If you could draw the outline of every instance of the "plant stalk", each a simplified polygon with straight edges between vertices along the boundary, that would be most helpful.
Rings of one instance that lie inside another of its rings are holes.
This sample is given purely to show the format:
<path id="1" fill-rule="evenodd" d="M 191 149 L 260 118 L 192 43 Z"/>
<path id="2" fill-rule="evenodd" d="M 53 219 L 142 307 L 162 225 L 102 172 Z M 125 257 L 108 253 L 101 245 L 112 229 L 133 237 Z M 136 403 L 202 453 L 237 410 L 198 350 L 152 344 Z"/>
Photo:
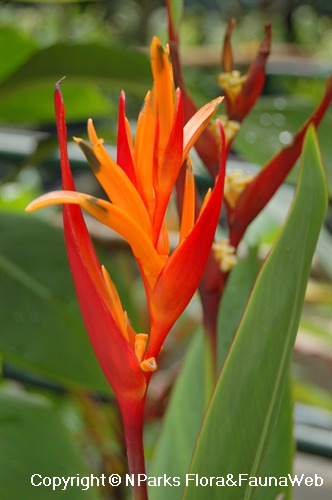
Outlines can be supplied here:
<path id="1" fill-rule="evenodd" d="M 144 401 L 144 399 L 121 409 L 123 421 L 128 461 L 129 471 L 130 476 L 133 478 L 133 484 L 132 488 L 133 500 L 148 500 L 146 480 L 139 481 L 140 477 L 142 480 L 145 473 L 145 461 L 144 456 L 143 433 Z"/>

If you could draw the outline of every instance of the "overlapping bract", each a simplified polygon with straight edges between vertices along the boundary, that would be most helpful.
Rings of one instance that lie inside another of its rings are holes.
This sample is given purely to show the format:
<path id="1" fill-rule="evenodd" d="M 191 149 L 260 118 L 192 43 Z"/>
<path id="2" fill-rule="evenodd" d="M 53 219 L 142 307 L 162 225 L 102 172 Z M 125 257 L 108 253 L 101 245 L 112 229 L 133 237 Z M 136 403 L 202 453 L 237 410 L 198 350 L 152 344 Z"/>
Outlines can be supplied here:
<path id="1" fill-rule="evenodd" d="M 85 324 L 98 360 L 122 407 L 128 406 L 128 401 L 141 401 L 145 396 L 147 384 L 152 371 L 156 369 L 156 359 L 167 334 L 188 303 L 197 288 L 210 252 L 221 209 L 224 181 L 225 147 L 222 147 L 220 172 L 213 190 L 208 192 L 200 214 L 194 219 L 195 193 L 194 178 L 188 153 L 203 129 L 207 126 L 222 98 L 218 98 L 201 108 L 184 126 L 181 91 L 175 91 L 168 49 L 164 50 L 156 37 L 151 44 L 152 69 L 154 81 L 153 88 L 147 95 L 139 116 L 134 145 L 125 111 L 125 97 L 123 92 L 120 97 L 116 163 L 108 154 L 94 128 L 92 121 L 88 122 L 89 143 L 79 139 L 75 139 L 85 155 L 96 177 L 102 186 L 110 201 L 95 198 L 75 190 L 67 154 L 65 112 L 59 85 L 55 93 L 55 105 L 60 146 L 63 190 L 44 195 L 31 203 L 26 210 L 33 210 L 52 204 L 64 203 L 64 227 L 68 256 Z M 130 245 L 142 273 L 150 314 L 150 334 L 134 333 L 114 285 L 105 268 L 98 261 L 79 206 L 103 223 L 119 233 Z M 178 247 L 171 254 L 165 215 L 173 188 L 184 160 L 188 162 L 184 193 L 180 237 Z M 224 141 L 223 128 L 219 125 L 223 145 Z"/>

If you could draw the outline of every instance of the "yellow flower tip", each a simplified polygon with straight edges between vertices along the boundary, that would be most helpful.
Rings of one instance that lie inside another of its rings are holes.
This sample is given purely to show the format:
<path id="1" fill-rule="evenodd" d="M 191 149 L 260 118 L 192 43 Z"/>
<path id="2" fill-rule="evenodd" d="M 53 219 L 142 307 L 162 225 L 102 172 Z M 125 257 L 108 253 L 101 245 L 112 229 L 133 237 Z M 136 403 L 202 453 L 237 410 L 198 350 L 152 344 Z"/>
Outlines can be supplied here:
<path id="1" fill-rule="evenodd" d="M 225 239 L 221 239 L 213 243 L 213 249 L 216 260 L 218 263 L 221 271 L 225 273 L 230 271 L 237 263 L 236 250 L 231 244 L 230 246 L 229 240 Z"/>
<path id="2" fill-rule="evenodd" d="M 148 340 L 148 335 L 143 333 L 137 333 L 135 337 L 134 351 L 139 363 L 141 363 L 143 359 L 145 352 Z"/>
<path id="3" fill-rule="evenodd" d="M 140 363 L 140 366 L 143 372 L 152 372 L 156 371 L 158 367 L 156 361 L 154 357 L 153 357 L 146 359 Z"/>
<path id="4" fill-rule="evenodd" d="M 247 79 L 247 75 L 241 75 L 239 71 L 234 70 L 226 73 L 222 73 L 217 77 L 217 81 L 220 87 L 225 90 L 230 98 L 234 100 L 238 95 L 241 91 L 244 84 Z"/>
<path id="5" fill-rule="evenodd" d="M 226 145 L 228 145 L 230 141 L 232 141 L 238 132 L 240 128 L 240 123 L 234 120 L 229 120 L 227 115 L 219 115 L 218 118 L 219 120 L 222 124 L 224 129 L 226 141 Z M 220 134 L 219 129 L 216 123 L 211 123 L 210 125 L 210 129 L 218 141 L 220 141 Z"/>
<path id="6" fill-rule="evenodd" d="M 255 175 L 251 173 L 244 173 L 240 170 L 234 170 L 226 175 L 225 180 L 224 196 L 229 206 L 233 209 L 236 205 L 237 201 L 244 190 L 252 181 Z"/>

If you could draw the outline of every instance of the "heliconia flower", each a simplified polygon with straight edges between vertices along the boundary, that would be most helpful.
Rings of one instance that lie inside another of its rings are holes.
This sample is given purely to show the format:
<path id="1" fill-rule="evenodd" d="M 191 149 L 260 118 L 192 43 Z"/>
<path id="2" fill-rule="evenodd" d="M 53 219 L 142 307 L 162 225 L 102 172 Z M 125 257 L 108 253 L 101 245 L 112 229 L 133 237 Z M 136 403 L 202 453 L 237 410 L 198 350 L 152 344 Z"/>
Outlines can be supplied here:
<path id="1" fill-rule="evenodd" d="M 220 172 L 213 190 L 208 191 L 199 216 L 195 218 L 195 184 L 189 154 L 190 149 L 209 122 L 222 98 L 218 98 L 203 106 L 184 126 L 181 91 L 175 91 L 168 49 L 164 51 L 159 40 L 154 38 L 151 45 L 151 61 L 154 85 L 147 95 L 139 116 L 134 144 L 125 114 L 125 97 L 123 92 L 120 97 L 117 154 L 117 163 L 109 156 L 94 128 L 92 121 L 88 122 L 89 143 L 79 139 L 75 139 L 85 155 L 94 173 L 111 201 L 99 199 L 75 190 L 67 154 L 64 108 L 58 85 L 55 94 L 55 102 L 62 168 L 63 190 L 49 193 L 34 200 L 26 209 L 30 211 L 54 204 L 64 204 L 64 226 L 68 255 L 84 320 L 98 360 L 122 407 L 130 401 L 144 399 L 150 374 L 157 368 L 156 360 L 166 336 L 187 305 L 197 288 L 210 252 L 220 214 L 224 186 L 225 148 L 222 149 Z M 106 269 L 99 264 L 81 214 L 79 207 L 120 234 L 129 244 L 140 268 L 145 288 L 151 321 L 149 334 L 134 332 L 124 311 L 115 287 Z M 171 254 L 165 216 L 174 185 L 184 160 L 187 168 L 179 244 Z M 223 129 L 220 124 L 220 132 L 224 141 Z"/>
<path id="2" fill-rule="evenodd" d="M 89 143 L 76 138 L 94 173 L 111 201 L 107 201 L 82 193 L 76 192 L 68 158 L 65 110 L 59 84 L 55 91 L 55 109 L 59 142 L 63 190 L 44 195 L 30 203 L 26 210 L 30 211 L 54 204 L 63 204 L 64 234 L 70 266 L 82 314 L 89 337 L 99 363 L 118 400 L 123 420 L 130 473 L 145 473 L 142 431 L 145 397 L 151 375 L 157 368 L 156 360 L 166 336 L 189 302 L 197 288 L 210 253 L 220 214 L 223 195 L 225 167 L 225 140 L 222 125 L 219 125 L 223 145 L 220 163 L 220 171 L 213 190 L 208 191 L 199 214 L 195 214 L 195 181 L 188 152 L 210 120 L 222 99 L 218 98 L 203 107 L 184 125 L 181 90 L 175 91 L 168 49 L 164 50 L 156 37 L 151 44 L 152 71 L 154 79 L 153 89 L 146 96 L 144 106 L 139 114 L 134 145 L 125 111 L 125 95 L 121 92 L 119 110 L 117 152 L 116 162 L 109 156 L 94 128 L 92 121 L 88 122 Z M 131 326 L 116 289 L 107 271 L 99 262 L 81 212 L 81 208 L 120 234 L 129 244 L 140 268 L 145 288 L 150 315 L 150 333 L 135 332 Z M 172 191 L 183 162 L 187 164 L 179 242 L 177 248 L 171 254 L 165 215 Z M 147 498 L 145 483 L 133 486 L 133 498 L 139 500 Z"/>
<path id="3" fill-rule="evenodd" d="M 266 205 L 283 182 L 295 163 L 301 152 L 303 140 L 308 126 L 312 123 L 317 127 L 322 119 L 331 101 L 332 87 L 332 76 L 327 81 L 326 92 L 317 108 L 295 136 L 291 144 L 282 150 L 264 166 L 258 175 L 254 176 L 246 174 L 232 173 L 226 175 L 224 199 L 229 229 L 229 238 L 232 246 L 237 247 L 250 223 Z M 271 37 L 272 31 L 270 22 L 265 25 L 265 35 L 259 47 L 257 54 L 248 71 L 243 77 L 234 71 L 233 54 L 231 42 L 231 35 L 235 25 L 235 20 L 231 19 L 225 34 L 221 61 L 223 72 L 218 81 L 224 89 L 227 114 L 222 121 L 224 128 L 227 142 L 226 155 L 227 156 L 241 122 L 250 111 L 262 92 L 265 80 L 265 69 L 271 46 Z M 183 92 L 185 116 L 189 119 L 195 111 L 196 107 L 187 90 L 183 78 L 178 50 L 179 40 L 179 34 L 176 29 L 172 17 L 172 9 L 169 0 L 167 0 L 168 18 L 168 27 L 172 60 L 175 74 L 175 79 Z M 195 145 L 196 150 L 213 179 L 217 175 L 219 154 L 218 149 L 219 138 L 215 132 L 215 128 L 212 123 L 209 128 L 204 131 Z M 216 266 L 211 263 L 211 274 L 216 278 Z M 212 279 L 212 287 L 217 288 L 214 284 Z"/>
<path id="4" fill-rule="evenodd" d="M 217 79 L 220 86 L 224 91 L 228 119 L 234 121 L 241 123 L 245 117 L 250 111 L 261 94 L 265 83 L 265 69 L 271 46 L 271 23 L 265 24 L 265 36 L 260 45 L 256 56 L 245 75 L 241 75 L 238 71 L 233 69 L 233 57 L 231 43 L 231 35 L 236 22 L 232 18 L 229 22 L 224 39 L 222 54 L 222 63 L 223 73 L 220 74 Z"/>
<path id="5" fill-rule="evenodd" d="M 256 56 L 245 75 L 241 75 L 233 66 L 233 55 L 231 43 L 231 36 L 236 20 L 231 19 L 225 34 L 221 61 L 223 72 L 216 78 L 224 93 L 227 113 L 228 114 L 220 118 L 224 126 L 227 142 L 226 155 L 230 152 L 231 146 L 242 121 L 250 111 L 261 94 L 265 81 L 265 69 L 271 46 L 271 24 L 267 23 L 265 27 L 265 35 L 260 45 Z M 179 52 L 179 34 L 176 29 L 172 15 L 171 1 L 167 0 L 166 3 L 168 15 L 168 29 L 171 55 L 176 85 L 182 89 L 185 120 L 189 120 L 198 109 L 190 95 L 183 78 Z M 219 132 L 215 133 L 215 127 L 210 127 L 205 129 L 196 143 L 195 148 L 199 156 L 213 178 L 218 174 L 219 167 L 220 145 Z"/>

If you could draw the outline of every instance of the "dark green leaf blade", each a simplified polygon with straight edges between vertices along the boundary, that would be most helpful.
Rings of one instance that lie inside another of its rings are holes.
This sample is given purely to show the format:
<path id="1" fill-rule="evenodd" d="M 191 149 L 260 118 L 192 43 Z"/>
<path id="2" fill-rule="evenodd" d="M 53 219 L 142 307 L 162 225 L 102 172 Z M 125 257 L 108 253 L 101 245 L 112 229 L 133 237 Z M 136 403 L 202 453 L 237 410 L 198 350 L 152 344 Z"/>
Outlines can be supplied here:
<path id="1" fill-rule="evenodd" d="M 160 435 L 151 462 L 151 468 L 148 473 L 155 477 L 165 475 L 180 478 L 181 486 L 171 486 L 151 487 L 149 491 L 149 500 L 176 500 L 181 498 L 186 473 L 190 464 L 191 457 L 204 414 L 206 397 L 210 396 L 204 394 L 204 337 L 202 331 L 198 331 L 192 341 L 188 350 L 180 373 L 170 399 Z"/>
<path id="2" fill-rule="evenodd" d="M 35 374 L 55 380 L 67 385 L 75 385 L 108 393 L 110 389 L 95 357 L 82 321 L 76 299 L 64 246 L 62 231 L 54 228 L 32 216 L 22 216 L 1 214 L 1 254 L 0 258 L 1 280 L 1 320 L 2 324 L 1 349 L 4 361 L 33 372 Z"/>
<path id="3" fill-rule="evenodd" d="M 149 58 L 141 52 L 120 47 L 95 43 L 85 44 L 73 44 L 60 43 L 41 49 L 33 54 L 6 74 L 1 82 L 0 88 L 2 103 L 1 115 L 3 120 L 9 123 L 25 123 L 52 122 L 54 113 L 53 107 L 48 104 L 51 100 L 46 100 L 47 95 L 51 96 L 56 82 L 65 75 L 68 89 L 64 93 L 68 110 L 67 122 L 85 119 L 90 115 L 95 119 L 100 118 L 115 117 L 114 108 L 115 101 L 112 96 L 112 90 L 117 94 L 122 90 L 140 98 L 144 95 L 151 84 L 151 75 Z"/>
<path id="4" fill-rule="evenodd" d="M 315 132 L 311 127 L 307 134 L 302 156 L 302 164 L 296 196 L 286 222 L 258 277 L 244 315 L 225 363 L 199 436 L 194 454 L 190 472 L 199 476 L 218 477 L 232 474 L 235 480 L 239 474 L 248 474 L 247 478 L 259 475 L 277 417 L 298 326 L 313 255 L 326 210 L 327 200 L 326 178 L 321 163 Z M 215 484 L 207 489 L 190 482 L 185 491 L 184 499 L 219 498 L 234 500 L 234 487 L 220 487 Z M 243 500 L 252 499 L 258 489 L 249 485 L 247 480 L 236 488 L 236 495 Z"/>
<path id="5" fill-rule="evenodd" d="M 225 360 L 241 318 L 245 309 L 259 269 L 257 253 L 258 247 L 249 247 L 247 256 L 239 260 L 230 275 L 223 294 L 218 316 L 218 365 L 219 371 Z"/>
<path id="6" fill-rule="evenodd" d="M 41 50 L 31 56 L 31 58 L 6 80 L 2 83 L 2 97 L 9 95 L 15 90 L 29 87 L 39 81 L 49 81 L 52 89 L 61 76 L 65 76 L 68 80 L 81 83 L 87 81 L 102 83 L 108 87 L 118 90 L 122 89 L 141 92 L 146 92 L 146 85 L 150 86 L 151 80 L 150 65 L 148 57 L 137 51 L 99 44 L 71 44 L 60 43 Z"/>
<path id="7" fill-rule="evenodd" d="M 35 52 L 39 49 L 38 48 L 34 40 L 14 29 L 12 29 L 7 26 L 0 28 L 1 65 L 0 63 L 0 82 L 6 79 L 20 67 Z"/>
<path id="8" fill-rule="evenodd" d="M 185 475 L 188 470 L 198 433 L 204 416 L 205 408 L 209 395 L 205 394 L 203 353 L 204 349 L 204 340 L 202 332 L 197 332 L 189 347 L 170 399 L 161 431 L 151 462 L 151 468 L 148 472 L 153 476 L 162 476 L 165 472 L 169 476 L 180 477 L 181 487 L 167 487 L 150 488 L 150 498 L 158 500 L 167 499 L 171 496 L 175 500 L 181 496 L 185 482 Z M 219 366 L 223 362 L 246 303 L 258 271 L 257 258 L 257 248 L 251 248 L 247 257 L 239 261 L 228 282 L 223 296 L 223 300 L 219 317 Z"/>
<path id="9" fill-rule="evenodd" d="M 43 500 L 47 498 L 62 499 L 84 499 L 95 500 L 100 498 L 95 486 L 84 491 L 82 486 L 73 486 L 63 490 L 64 484 L 52 491 L 52 487 L 35 486 L 31 485 L 31 476 L 38 473 L 41 477 L 36 476 L 34 480 L 36 484 L 44 477 L 81 477 L 90 475 L 79 451 L 64 425 L 54 410 L 53 406 L 44 398 L 21 393 L 14 394 L 1 390 L 0 397 L 1 445 L 0 464 L 2 481 L 1 490 L 3 497 L 9 499 Z"/>
<path id="10" fill-rule="evenodd" d="M 276 424 L 273 430 L 271 439 L 267 453 L 260 474 L 261 477 L 285 477 L 293 472 L 293 461 L 295 450 L 295 444 L 293 434 L 293 400 L 292 381 L 290 375 L 287 380 L 281 403 L 280 409 Z M 290 500 L 292 497 L 292 488 L 291 483 L 281 487 L 272 483 L 268 490 L 268 495 L 273 499 L 283 498 L 281 500 Z M 267 496 L 266 487 L 258 488 L 256 500 L 266 500 Z"/>
<path id="11" fill-rule="evenodd" d="M 9 124 L 16 123 L 29 125 L 37 123 L 54 123 L 54 108 L 52 100 L 52 94 L 54 86 L 53 80 L 49 79 L 45 81 L 36 79 L 24 88 L 19 87 L 10 92 L 6 93 L 6 97 L 1 104 L 1 116 L 2 120 Z M 65 90 L 66 102 L 70 103 L 70 111 L 68 114 L 68 120 L 72 122 L 77 121 L 86 122 L 87 117 L 114 119 L 116 122 L 116 107 L 102 91 L 98 85 L 91 82 L 82 83 L 74 82 L 70 79 L 66 81 Z"/>

